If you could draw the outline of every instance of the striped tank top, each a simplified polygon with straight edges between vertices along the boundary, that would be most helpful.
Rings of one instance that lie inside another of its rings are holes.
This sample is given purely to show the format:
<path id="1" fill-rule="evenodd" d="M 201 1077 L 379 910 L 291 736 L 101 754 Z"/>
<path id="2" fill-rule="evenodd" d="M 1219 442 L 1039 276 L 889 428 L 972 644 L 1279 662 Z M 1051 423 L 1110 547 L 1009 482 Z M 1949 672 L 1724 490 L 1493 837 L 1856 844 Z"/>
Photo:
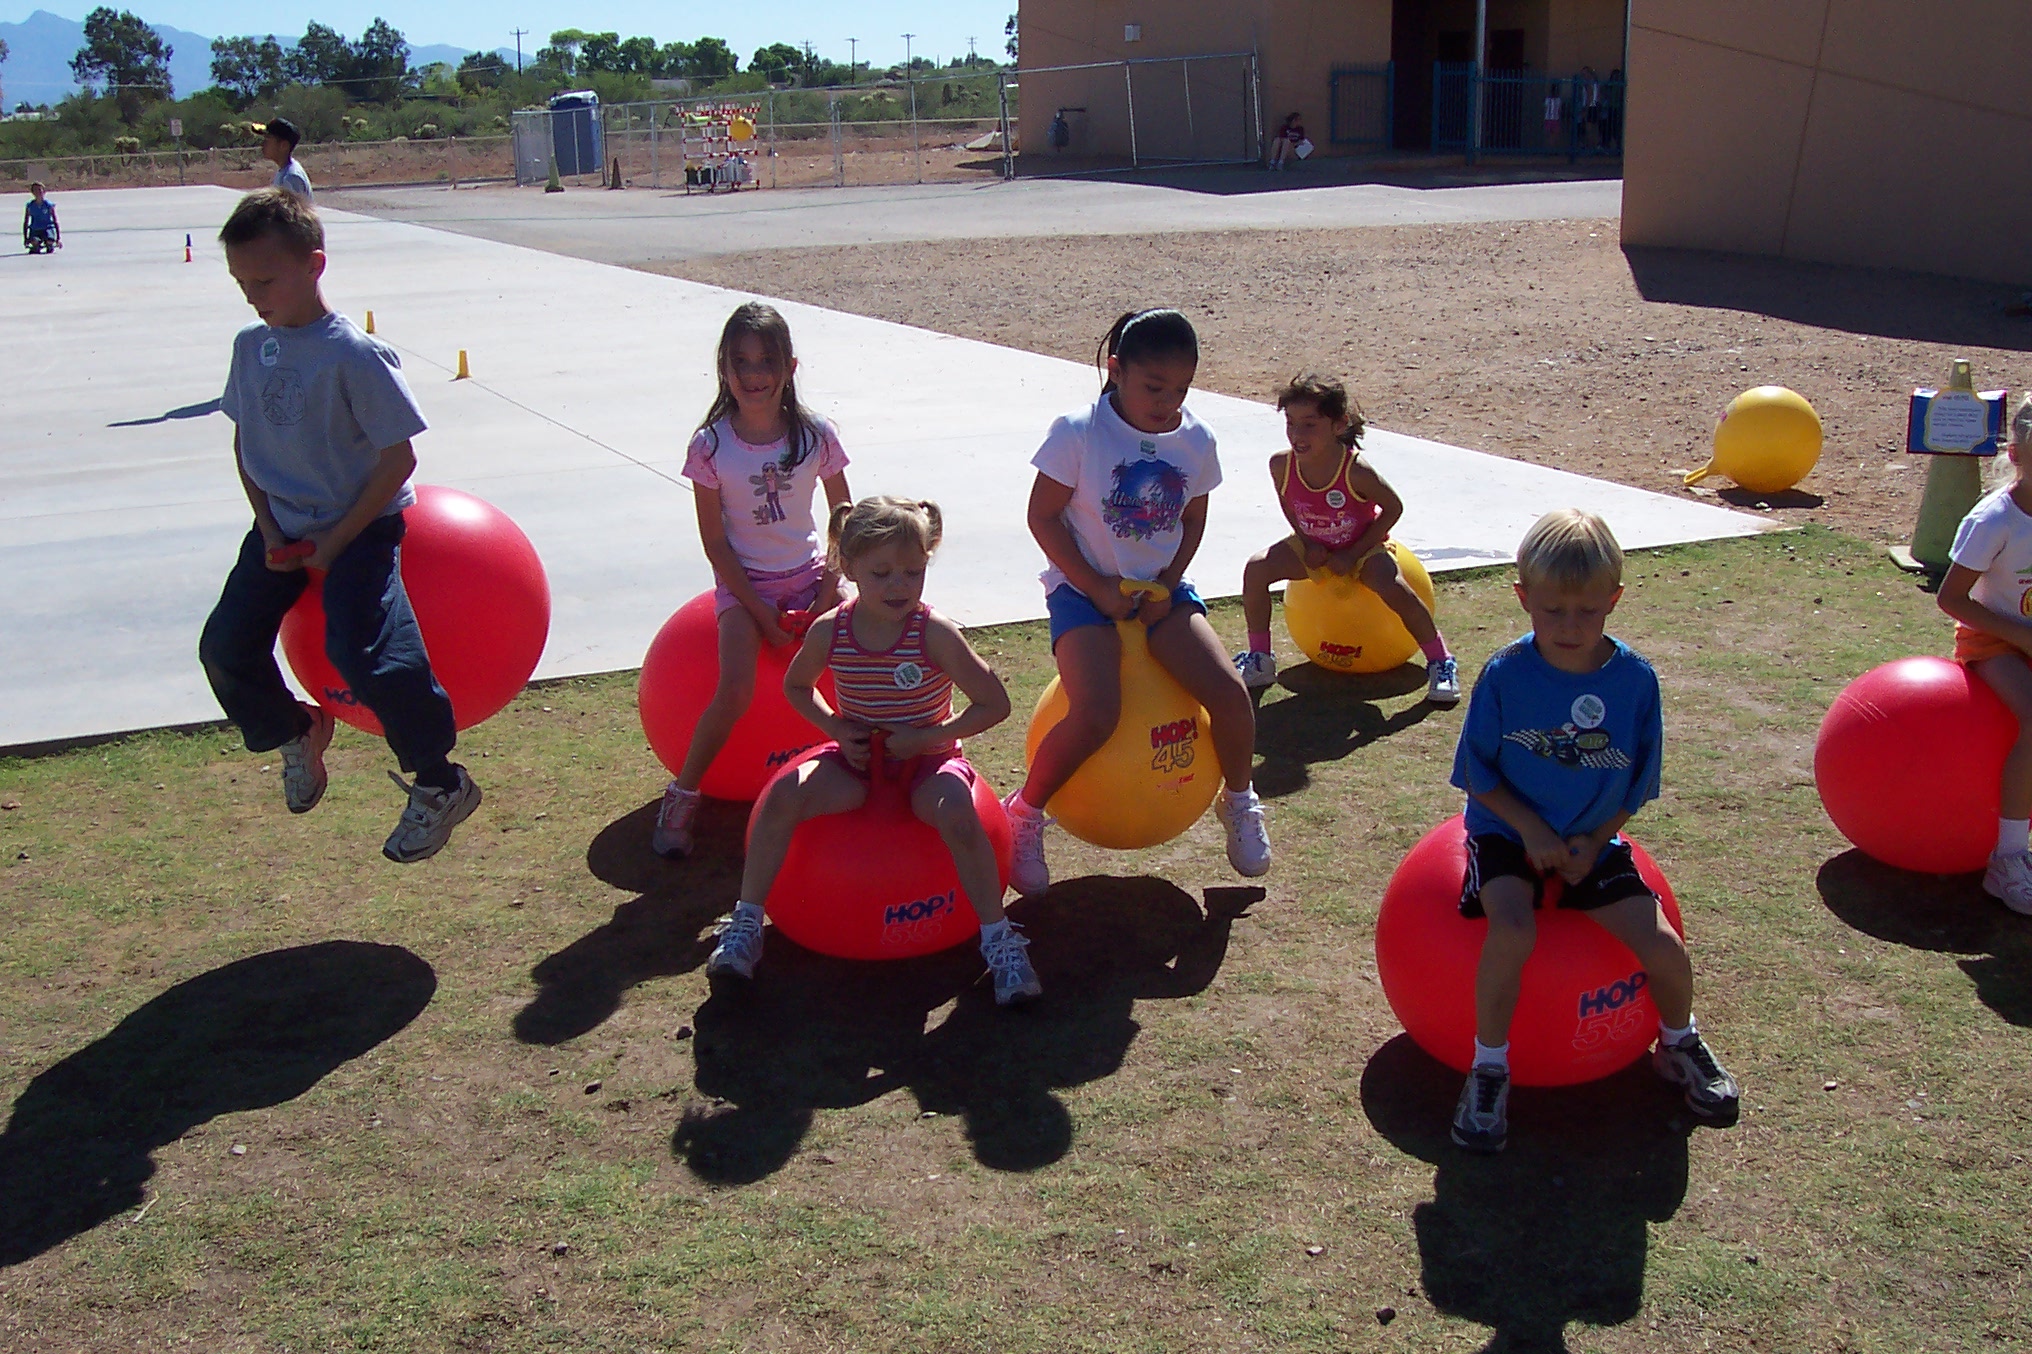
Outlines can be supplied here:
<path id="1" fill-rule="evenodd" d="M 1349 485 L 1348 476 L 1357 454 L 1346 450 L 1334 475 L 1325 486 L 1316 489 L 1306 483 L 1298 467 L 1298 453 L 1288 452 L 1277 492 L 1304 536 L 1331 550 L 1340 550 L 1354 543 L 1380 516 L 1380 506 L 1356 493 Z"/>
<path id="2" fill-rule="evenodd" d="M 927 653 L 926 638 L 929 608 L 920 603 L 909 617 L 896 644 L 884 652 L 868 652 L 853 637 L 852 618 L 857 599 L 842 606 L 836 614 L 828 661 L 835 683 L 835 707 L 842 716 L 873 726 L 920 727 L 941 723 L 951 716 L 953 684 L 949 676 L 932 662 Z"/>

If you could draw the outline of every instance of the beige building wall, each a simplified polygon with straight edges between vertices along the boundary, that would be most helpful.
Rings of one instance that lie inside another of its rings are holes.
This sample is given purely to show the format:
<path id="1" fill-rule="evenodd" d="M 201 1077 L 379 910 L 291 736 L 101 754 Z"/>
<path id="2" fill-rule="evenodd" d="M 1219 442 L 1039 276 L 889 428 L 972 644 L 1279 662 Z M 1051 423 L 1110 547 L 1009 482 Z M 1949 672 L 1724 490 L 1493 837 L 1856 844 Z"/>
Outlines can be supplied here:
<path id="1" fill-rule="evenodd" d="M 1626 0 L 1563 0 L 1551 6 L 1548 18 L 1549 39 L 1541 69 L 1563 76 L 1577 72 L 1589 65 L 1603 78 L 1623 65 Z"/>
<path id="2" fill-rule="evenodd" d="M 2032 28 L 2029 0 L 1959 0 L 1953 5 L 1896 0 L 1634 0 L 1622 239 L 1627 244 L 1706 248 L 1843 264 L 1898 267 L 2032 285 L 2032 85 L 2025 64 Z"/>

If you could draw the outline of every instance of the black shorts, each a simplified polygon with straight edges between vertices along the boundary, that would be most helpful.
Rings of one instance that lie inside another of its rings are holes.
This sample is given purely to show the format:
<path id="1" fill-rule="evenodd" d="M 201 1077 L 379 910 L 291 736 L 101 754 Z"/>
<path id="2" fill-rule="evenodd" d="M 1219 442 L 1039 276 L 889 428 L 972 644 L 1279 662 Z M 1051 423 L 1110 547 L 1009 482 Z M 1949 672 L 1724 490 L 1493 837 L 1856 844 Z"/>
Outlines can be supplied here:
<path id="1" fill-rule="evenodd" d="M 1472 919 L 1485 916 L 1479 895 L 1488 881 L 1503 877 L 1517 877 L 1532 885 L 1534 908 L 1543 903 L 1545 877 L 1533 864 L 1522 843 L 1499 832 L 1470 836 L 1467 842 L 1467 862 L 1459 908 L 1462 916 Z M 1631 897 L 1658 897 L 1639 874 L 1629 842 L 1619 837 L 1606 848 L 1590 872 L 1577 884 L 1567 884 L 1557 905 L 1562 910 L 1594 911 Z"/>

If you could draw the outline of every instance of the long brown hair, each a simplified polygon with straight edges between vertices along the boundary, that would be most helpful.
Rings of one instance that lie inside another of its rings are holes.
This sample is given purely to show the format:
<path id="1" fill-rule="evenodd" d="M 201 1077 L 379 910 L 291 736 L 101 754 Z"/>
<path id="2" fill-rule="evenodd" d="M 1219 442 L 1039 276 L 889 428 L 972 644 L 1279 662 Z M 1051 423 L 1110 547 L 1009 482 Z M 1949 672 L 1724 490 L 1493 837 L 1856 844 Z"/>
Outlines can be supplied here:
<path id="1" fill-rule="evenodd" d="M 735 309 L 724 324 L 717 350 L 715 365 L 718 387 L 715 399 L 699 425 L 717 453 L 719 440 L 713 425 L 739 408 L 727 381 L 727 370 L 735 348 L 743 337 L 753 335 L 760 339 L 771 361 L 784 375 L 781 410 L 787 431 L 787 445 L 780 464 L 785 471 L 793 470 L 820 445 L 823 436 L 819 418 L 799 402 L 794 385 L 794 355 L 787 321 L 774 307 L 762 302 L 747 302 Z"/>
<path id="2" fill-rule="evenodd" d="M 1321 416 L 1334 423 L 1346 418 L 1349 424 L 1338 436 L 1345 448 L 1359 450 L 1366 424 L 1363 412 L 1340 380 L 1313 373 L 1306 373 L 1291 379 L 1277 396 L 1275 405 L 1281 412 L 1293 403 L 1311 403 Z"/>

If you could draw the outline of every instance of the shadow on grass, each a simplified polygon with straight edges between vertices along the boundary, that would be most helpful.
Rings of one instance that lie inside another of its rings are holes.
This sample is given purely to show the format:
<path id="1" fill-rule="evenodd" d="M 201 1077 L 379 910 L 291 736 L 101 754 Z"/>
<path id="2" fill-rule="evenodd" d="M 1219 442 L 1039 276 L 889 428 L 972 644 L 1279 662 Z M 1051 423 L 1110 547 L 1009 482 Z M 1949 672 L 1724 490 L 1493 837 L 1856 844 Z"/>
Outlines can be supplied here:
<path id="1" fill-rule="evenodd" d="M 1797 489 L 1787 489 L 1775 492 L 1765 492 L 1734 486 L 1717 489 L 1717 496 L 1723 501 L 1739 507 L 1768 510 L 1783 509 L 1811 509 L 1823 506 L 1826 501 L 1822 495 Z"/>
<path id="2" fill-rule="evenodd" d="M 712 949 L 708 928 L 737 902 L 747 805 L 708 799 L 702 805 L 696 826 L 698 849 L 687 859 L 668 861 L 656 855 L 649 844 L 659 801 L 652 801 L 604 828 L 587 849 L 587 867 L 594 876 L 613 887 L 641 895 L 619 906 L 607 923 L 538 963 L 531 973 L 540 991 L 513 1019 L 514 1036 L 526 1044 L 555 1045 L 591 1031 L 613 1015 L 627 991 L 646 980 L 692 971 L 702 965 Z"/>
<path id="3" fill-rule="evenodd" d="M 154 1172 L 151 1152 L 218 1116 L 292 1101 L 338 1067 L 399 1032 L 429 1004 L 437 986 L 432 967 L 405 948 L 356 942 L 335 941 L 255 955 L 181 983 L 134 1011 L 108 1034 L 39 1075 L 18 1098 L 0 1145 L 0 1266 L 19 1264 L 143 1202 L 144 1185 Z"/>
<path id="4" fill-rule="evenodd" d="M 1053 1090 L 1112 1076 L 1140 1030 L 1133 1009 L 1138 999 L 1176 999 L 1205 990 L 1224 961 L 1232 923 L 1265 894 L 1260 888 L 1209 889 L 1204 913 L 1189 895 L 1161 879 L 1094 877 L 1066 881 L 1010 910 L 1032 939 L 1030 955 L 1044 986 L 1044 998 L 1023 1011 L 996 1008 L 977 949 L 970 944 L 920 959 L 876 964 L 834 960 L 802 949 L 772 930 L 753 984 L 719 986 L 694 1016 L 697 1089 L 715 1104 L 688 1112 L 673 1134 L 672 1152 L 703 1180 L 740 1185 L 766 1178 L 791 1160 L 818 1110 L 862 1105 L 894 1090 L 909 1089 L 923 1112 L 961 1117 L 976 1159 L 991 1169 L 1028 1172 L 1059 1160 L 1072 1145 L 1071 1117 Z"/>
<path id="5" fill-rule="evenodd" d="M 1641 1311 L 1648 1244 L 1647 1223 L 1669 1220 L 1684 1200 L 1688 1174 L 1686 1127 L 1690 1117 L 1676 1094 L 1641 1062 L 1612 1077 L 1580 1087 L 1512 1091 L 1508 1148 L 1499 1156 L 1473 1156 L 1452 1144 L 1448 1128 L 1462 1078 L 1400 1034 L 1371 1057 L 1360 1084 L 1363 1109 L 1371 1124 L 1398 1149 L 1435 1165 L 1434 1199 L 1415 1208 L 1411 1220 L 1421 1255 L 1423 1291 L 1438 1311 L 1494 1328 L 1484 1354 L 1567 1350 L 1563 1331 L 1573 1321 L 1609 1326 L 1629 1321 Z"/>
<path id="6" fill-rule="evenodd" d="M 1424 668 L 1409 664 L 1378 674 L 1341 674 L 1305 662 L 1281 671 L 1279 681 L 1292 695 L 1257 707 L 1256 751 L 1261 759 L 1253 785 L 1264 798 L 1280 798 L 1301 791 L 1310 782 L 1309 765 L 1340 760 L 1365 746 L 1420 723 L 1436 710 L 1424 701 L 1388 715 L 1375 703 L 1424 689 L 1426 682 Z"/>
<path id="7" fill-rule="evenodd" d="M 1815 880 L 1824 905 L 1844 923 L 1875 938 L 1918 950 L 1967 956 L 1956 963 L 1974 982 L 1978 999 L 2012 1025 L 2032 1027 L 2032 923 L 2015 916 L 1982 890 L 1978 875 L 1932 876 L 1895 869 L 1852 849 L 1825 861 Z"/>

